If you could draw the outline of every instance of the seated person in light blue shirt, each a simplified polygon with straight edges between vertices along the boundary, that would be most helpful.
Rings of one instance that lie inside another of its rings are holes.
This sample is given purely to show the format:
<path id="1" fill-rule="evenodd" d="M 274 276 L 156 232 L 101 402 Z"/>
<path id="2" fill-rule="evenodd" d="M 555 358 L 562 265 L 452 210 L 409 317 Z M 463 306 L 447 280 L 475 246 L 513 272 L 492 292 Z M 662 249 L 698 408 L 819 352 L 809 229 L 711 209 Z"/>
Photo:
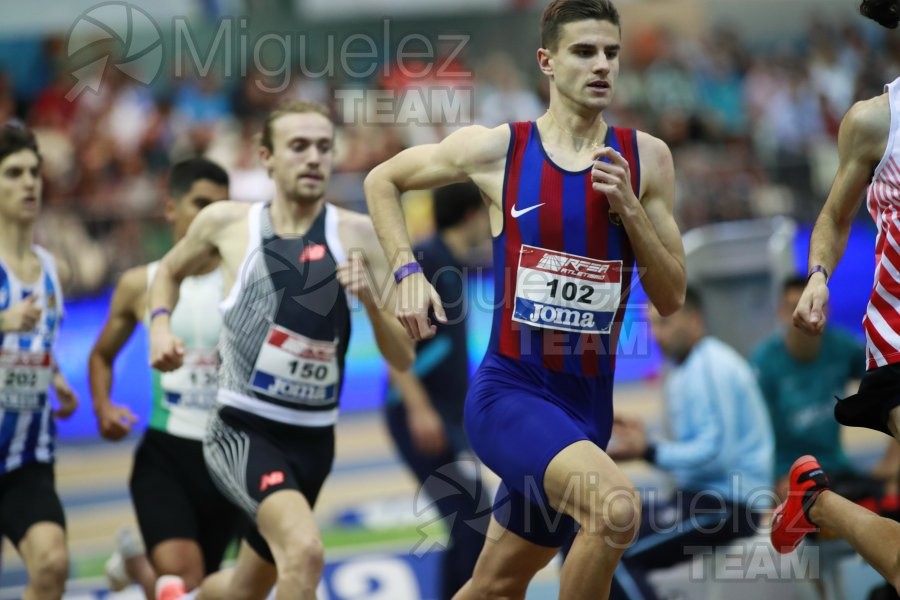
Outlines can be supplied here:
<path id="1" fill-rule="evenodd" d="M 710 548 L 729 543 L 733 539 L 756 534 L 761 516 L 770 506 L 773 466 L 774 442 L 769 416 L 750 365 L 735 350 L 706 333 L 700 296 L 689 287 L 682 310 L 663 318 L 653 307 L 649 312 L 652 333 L 661 349 L 673 365 L 665 380 L 665 425 L 668 430 L 666 439 L 648 440 L 641 422 L 617 418 L 608 454 L 615 460 L 643 458 L 673 476 L 676 491 L 674 498 L 663 502 L 645 503 L 638 538 L 624 554 L 614 577 L 610 599 L 656 598 L 654 590 L 646 583 L 645 570 L 668 567 L 692 557 L 691 548 Z"/>
<path id="2" fill-rule="evenodd" d="M 808 454 L 814 455 L 833 481 L 856 476 L 849 459 L 841 447 L 840 426 L 834 417 L 835 398 L 843 396 L 849 382 L 861 379 L 866 369 L 865 347 L 848 333 L 828 325 L 821 336 L 812 336 L 793 326 L 792 315 L 806 285 L 806 277 L 791 277 L 784 283 L 779 314 L 782 330 L 763 341 L 751 355 L 763 395 L 771 415 L 775 437 L 775 462 L 776 490 L 782 499 L 787 487 L 787 475 L 796 457 Z"/>

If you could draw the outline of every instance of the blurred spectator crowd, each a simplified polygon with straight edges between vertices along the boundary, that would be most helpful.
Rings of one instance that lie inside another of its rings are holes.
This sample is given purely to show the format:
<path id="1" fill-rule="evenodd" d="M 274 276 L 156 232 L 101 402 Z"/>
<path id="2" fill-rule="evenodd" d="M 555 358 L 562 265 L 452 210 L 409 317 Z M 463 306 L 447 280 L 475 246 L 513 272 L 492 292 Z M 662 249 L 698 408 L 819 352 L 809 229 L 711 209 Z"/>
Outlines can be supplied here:
<path id="1" fill-rule="evenodd" d="M 104 288 L 129 266 L 160 256 L 170 242 L 162 214 L 166 169 L 172 162 L 200 153 L 219 161 L 232 175 L 232 196 L 242 201 L 266 198 L 270 183 L 259 165 L 255 138 L 268 111 L 282 98 L 298 96 L 332 105 L 338 123 L 337 166 L 330 192 L 336 202 L 364 210 L 361 182 L 368 169 L 407 146 L 439 139 L 457 126 L 475 122 L 493 126 L 505 121 L 535 119 L 545 111 L 547 87 L 530 55 L 513 57 L 507 53 L 461 54 L 427 78 L 405 76 L 397 69 L 381 69 L 367 80 L 309 79 L 296 72 L 284 86 L 257 70 L 242 78 L 187 75 L 170 81 L 164 90 L 143 86 L 116 69 L 108 68 L 101 91 L 83 93 L 72 103 L 66 98 L 74 81 L 62 65 L 63 40 L 45 41 L 46 86 L 31 95 L 20 91 L 12 77 L 0 71 L 0 119 L 19 117 L 37 130 L 45 160 L 45 212 L 38 236 L 68 264 L 73 293 L 89 293 Z M 837 164 L 836 137 L 840 118 L 855 100 L 877 95 L 885 83 L 900 75 L 900 38 L 883 38 L 867 29 L 814 22 L 801 39 L 759 49 L 744 42 L 735 30 L 719 29 L 702 38 L 682 39 L 659 30 L 645 31 L 626 39 L 615 104 L 606 118 L 611 123 L 641 128 L 666 140 L 674 150 L 678 184 L 676 215 L 683 230 L 712 222 L 786 213 L 806 222 L 813 219 L 829 188 Z M 336 101 L 336 93 L 353 89 L 400 93 L 435 89 L 463 91 L 462 109 L 445 120 L 406 114 L 403 118 L 372 118 L 375 99 L 368 96 L 348 114 L 349 103 Z"/>

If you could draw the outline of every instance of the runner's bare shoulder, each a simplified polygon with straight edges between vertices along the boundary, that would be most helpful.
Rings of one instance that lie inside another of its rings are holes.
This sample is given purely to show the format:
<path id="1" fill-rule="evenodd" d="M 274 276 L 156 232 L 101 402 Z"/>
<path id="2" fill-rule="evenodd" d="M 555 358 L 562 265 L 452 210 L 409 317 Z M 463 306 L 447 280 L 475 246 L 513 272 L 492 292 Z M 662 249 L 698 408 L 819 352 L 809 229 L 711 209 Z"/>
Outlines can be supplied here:
<path id="1" fill-rule="evenodd" d="M 511 137 L 511 131 L 508 123 L 492 128 L 480 125 L 473 125 L 464 127 L 449 135 L 442 144 L 450 147 L 453 151 L 458 152 L 459 159 L 465 163 L 467 167 L 476 169 L 486 165 L 492 165 L 506 160 Z"/>
<path id="2" fill-rule="evenodd" d="M 375 230 L 371 219 L 368 214 L 363 213 L 340 206 L 336 204 L 330 203 L 330 206 L 336 210 L 338 215 L 338 225 L 343 235 L 347 235 L 358 240 L 361 243 L 365 241 L 373 241 L 377 239 Z"/>
<path id="3" fill-rule="evenodd" d="M 229 201 L 213 203 L 202 209 L 191 225 L 189 232 L 193 232 L 202 236 L 212 239 L 217 233 L 222 232 L 246 218 L 252 204 L 243 202 Z"/>
<path id="4" fill-rule="evenodd" d="M 841 122 L 841 136 L 860 157 L 876 162 L 880 160 L 885 151 L 890 133 L 891 117 L 889 94 L 885 93 L 873 98 L 856 102 L 848 111 Z"/>

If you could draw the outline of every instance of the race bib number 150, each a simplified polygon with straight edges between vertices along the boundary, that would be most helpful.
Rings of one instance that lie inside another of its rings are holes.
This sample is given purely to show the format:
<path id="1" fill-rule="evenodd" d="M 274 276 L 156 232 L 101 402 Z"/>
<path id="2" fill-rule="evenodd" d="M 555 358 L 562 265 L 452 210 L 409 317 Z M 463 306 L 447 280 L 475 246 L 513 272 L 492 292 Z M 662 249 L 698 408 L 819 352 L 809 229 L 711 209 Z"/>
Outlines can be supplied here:
<path id="1" fill-rule="evenodd" d="M 260 351 L 250 379 L 251 388 L 268 396 L 292 403 L 312 405 L 326 405 L 334 402 L 339 374 L 337 360 L 337 342 L 314 340 L 276 325 L 270 330 Z"/>

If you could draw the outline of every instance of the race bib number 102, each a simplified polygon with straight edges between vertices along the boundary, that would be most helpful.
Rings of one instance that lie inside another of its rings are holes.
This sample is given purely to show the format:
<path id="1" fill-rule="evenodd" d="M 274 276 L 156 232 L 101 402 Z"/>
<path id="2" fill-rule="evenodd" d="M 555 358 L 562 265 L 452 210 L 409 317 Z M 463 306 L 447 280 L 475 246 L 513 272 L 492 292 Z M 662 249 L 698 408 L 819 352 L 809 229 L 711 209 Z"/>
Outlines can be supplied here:
<path id="1" fill-rule="evenodd" d="M 580 333 L 608 334 L 621 301 L 622 261 L 604 261 L 531 246 L 522 245 L 516 280 L 515 303 L 512 320 L 535 327 Z"/>

